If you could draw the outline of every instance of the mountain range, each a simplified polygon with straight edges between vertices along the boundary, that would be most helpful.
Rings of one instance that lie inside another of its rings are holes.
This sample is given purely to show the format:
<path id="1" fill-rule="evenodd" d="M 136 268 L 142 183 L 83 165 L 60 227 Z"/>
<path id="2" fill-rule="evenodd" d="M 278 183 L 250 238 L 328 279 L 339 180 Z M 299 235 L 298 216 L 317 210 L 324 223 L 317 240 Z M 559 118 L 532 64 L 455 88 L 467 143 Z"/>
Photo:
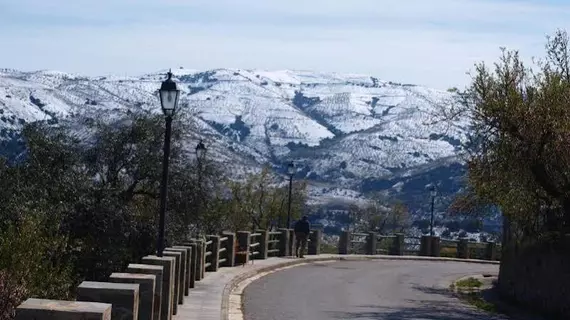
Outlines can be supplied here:
<path id="1" fill-rule="evenodd" d="M 429 202 L 425 186 L 436 182 L 442 197 L 450 196 L 462 187 L 465 168 L 459 155 L 469 133 L 468 120 L 438 121 L 441 110 L 454 102 L 455 93 L 408 84 L 394 83 L 370 75 L 325 73 L 292 70 L 272 71 L 236 69 L 191 70 L 180 67 L 171 71 L 181 90 L 180 108 L 189 114 L 193 124 L 195 139 L 186 143 L 192 149 L 201 138 L 208 147 L 208 156 L 224 164 L 236 177 L 270 164 L 278 174 L 285 174 L 287 162 L 294 161 L 298 171 L 294 179 L 307 179 L 310 184 L 311 202 L 324 205 L 364 199 L 369 192 L 380 191 L 388 196 L 401 199 L 412 209 L 421 214 Z M 41 71 L 27 72 L 0 68 L 0 140 L 3 146 L 0 153 L 8 156 L 22 126 L 27 122 L 72 119 L 78 111 L 97 117 L 112 117 L 129 110 L 141 109 L 161 112 L 157 91 L 165 77 L 165 71 L 133 76 L 101 76 L 91 77 L 56 71 Z"/>

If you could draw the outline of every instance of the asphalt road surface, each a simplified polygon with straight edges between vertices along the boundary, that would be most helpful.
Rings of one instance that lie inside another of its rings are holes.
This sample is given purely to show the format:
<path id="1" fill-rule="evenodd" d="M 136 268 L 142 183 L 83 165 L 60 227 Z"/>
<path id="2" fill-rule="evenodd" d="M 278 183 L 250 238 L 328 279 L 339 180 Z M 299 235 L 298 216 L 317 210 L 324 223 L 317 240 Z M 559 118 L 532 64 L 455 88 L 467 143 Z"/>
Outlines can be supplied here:
<path id="1" fill-rule="evenodd" d="M 245 320 L 286 320 L 373 319 L 396 320 L 456 320 L 503 319 L 475 309 L 454 298 L 449 292 L 450 282 L 463 276 L 473 274 L 498 274 L 498 265 L 482 265 L 457 262 L 402 261 L 378 260 L 374 261 L 344 261 L 329 263 L 313 263 L 276 272 L 253 282 L 244 291 Z"/>

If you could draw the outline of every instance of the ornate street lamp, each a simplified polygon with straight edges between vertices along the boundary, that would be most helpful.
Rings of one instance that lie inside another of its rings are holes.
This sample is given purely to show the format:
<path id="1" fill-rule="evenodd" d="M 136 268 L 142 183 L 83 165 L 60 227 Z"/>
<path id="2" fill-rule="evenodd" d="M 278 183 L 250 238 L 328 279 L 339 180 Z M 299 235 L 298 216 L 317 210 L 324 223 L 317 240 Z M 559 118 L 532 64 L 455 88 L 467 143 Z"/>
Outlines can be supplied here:
<path id="1" fill-rule="evenodd" d="M 157 244 L 157 256 L 162 258 L 165 245 L 165 218 L 167 206 L 167 196 L 168 174 L 172 126 L 172 119 L 176 112 L 180 95 L 180 91 L 175 83 L 172 79 L 172 74 L 170 70 L 167 75 L 168 77 L 161 85 L 159 92 L 161 107 L 164 114 L 166 122 L 164 146 L 163 161 L 163 168 L 160 195 L 159 229 Z"/>
<path id="2" fill-rule="evenodd" d="M 428 187 L 429 192 L 430 190 L 431 200 L 431 210 L 430 229 L 430 236 L 434 236 L 434 230 L 433 232 L 434 222 L 434 204 L 435 198 L 437 194 L 437 189 L 435 184 L 430 184 Z"/>
<path id="3" fill-rule="evenodd" d="M 293 162 L 292 161 L 288 164 L 287 168 L 287 172 L 289 176 L 289 182 L 288 203 L 288 207 L 287 224 L 286 228 L 290 228 L 291 224 L 291 213 L 292 193 L 292 187 L 293 177 L 295 173 L 295 166 Z"/>

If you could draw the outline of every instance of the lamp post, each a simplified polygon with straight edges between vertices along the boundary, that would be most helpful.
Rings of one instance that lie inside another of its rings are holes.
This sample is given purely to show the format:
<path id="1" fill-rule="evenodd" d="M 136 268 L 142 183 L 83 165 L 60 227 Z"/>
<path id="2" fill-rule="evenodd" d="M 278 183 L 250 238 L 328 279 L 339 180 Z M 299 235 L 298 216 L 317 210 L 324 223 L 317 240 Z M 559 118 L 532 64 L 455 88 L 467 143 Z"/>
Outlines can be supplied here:
<path id="1" fill-rule="evenodd" d="M 180 92 L 176 84 L 172 79 L 172 73 L 169 71 L 167 75 L 168 77 L 162 84 L 159 93 L 162 110 L 165 116 L 166 123 L 164 144 L 163 165 L 162 179 L 161 183 L 160 198 L 159 227 L 157 245 L 157 256 L 162 257 L 165 244 L 165 218 L 167 206 L 167 196 L 168 172 L 172 126 L 172 119 L 176 111 L 178 104 Z"/>
<path id="2" fill-rule="evenodd" d="M 291 213 L 292 193 L 292 186 L 293 178 L 295 171 L 295 167 L 293 162 L 290 162 L 287 168 L 287 172 L 289 176 L 289 181 L 288 202 L 288 209 L 287 220 L 287 224 L 286 229 L 290 228 L 291 222 Z"/>
<path id="3" fill-rule="evenodd" d="M 434 205 L 435 197 L 437 194 L 437 190 L 435 185 L 433 184 L 431 184 L 428 188 L 430 192 L 431 198 L 431 210 L 430 229 L 430 236 L 434 236 L 434 230 L 433 232 L 434 222 Z"/>
<path id="4" fill-rule="evenodd" d="M 206 148 L 202 141 L 203 140 L 200 140 L 195 149 L 198 169 L 197 167 L 198 173 L 197 171 L 198 177 L 198 218 L 201 211 L 202 201 L 202 161 L 204 158 L 206 154 L 207 149 Z M 198 232 L 201 233 L 201 228 L 202 227 L 198 226 Z"/>

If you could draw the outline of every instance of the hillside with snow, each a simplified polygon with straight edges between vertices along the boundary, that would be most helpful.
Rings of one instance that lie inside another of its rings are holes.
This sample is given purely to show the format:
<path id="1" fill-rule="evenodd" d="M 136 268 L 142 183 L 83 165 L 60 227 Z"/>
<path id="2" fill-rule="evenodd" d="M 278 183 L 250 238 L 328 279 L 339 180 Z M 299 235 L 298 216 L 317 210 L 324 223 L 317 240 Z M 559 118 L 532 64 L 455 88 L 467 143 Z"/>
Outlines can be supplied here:
<path id="1" fill-rule="evenodd" d="M 388 82 L 372 76 L 301 71 L 272 71 L 229 69 L 200 71 L 181 69 L 172 70 L 182 92 L 180 108 L 192 118 L 194 137 L 186 144 L 192 149 L 201 137 L 209 148 L 209 156 L 220 162 L 237 176 L 269 164 L 279 173 L 284 173 L 286 164 L 292 159 L 300 170 L 295 179 L 309 179 L 312 201 L 318 203 L 335 203 L 362 198 L 368 191 L 379 190 L 407 201 L 413 209 L 420 210 L 426 202 L 424 186 L 431 182 L 439 182 L 442 193 L 451 194 L 461 187 L 461 177 L 464 171 L 458 156 L 462 142 L 467 141 L 468 121 L 444 122 L 436 121 L 439 110 L 454 101 L 452 93 L 406 84 Z M 0 69 L 0 140 L 4 142 L 0 154 L 7 155 L 23 124 L 35 121 L 54 121 L 72 118 L 79 112 L 98 117 L 114 117 L 129 110 L 143 109 L 161 112 L 157 92 L 166 72 L 151 73 L 135 77 L 100 76 L 90 77 L 53 71 L 22 72 L 16 70 Z"/>

